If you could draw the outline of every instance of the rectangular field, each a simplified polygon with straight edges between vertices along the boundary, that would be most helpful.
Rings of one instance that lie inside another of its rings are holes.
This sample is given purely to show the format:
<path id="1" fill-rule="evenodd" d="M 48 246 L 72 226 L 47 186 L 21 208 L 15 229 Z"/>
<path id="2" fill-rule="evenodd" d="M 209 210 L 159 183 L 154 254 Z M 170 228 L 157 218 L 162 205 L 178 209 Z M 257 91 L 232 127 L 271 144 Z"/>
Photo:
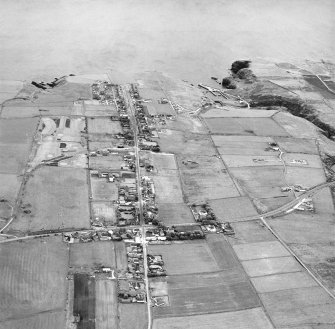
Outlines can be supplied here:
<path id="1" fill-rule="evenodd" d="M 158 141 L 162 152 L 172 153 L 177 154 L 188 154 L 211 155 L 215 155 L 215 150 L 209 136 L 204 134 L 195 134 L 184 132 L 174 130 L 164 129 L 164 132 L 159 133 L 159 139 Z"/>
<path id="2" fill-rule="evenodd" d="M 260 295 L 262 301 L 270 317 L 275 325 L 279 327 L 286 326 L 291 328 L 291 326 L 296 326 L 300 328 L 308 328 L 309 323 L 319 323 L 321 329 L 323 323 L 325 328 L 332 328 L 326 325 L 335 321 L 335 303 L 327 293 L 320 287 L 309 287 L 307 288 L 303 288 L 282 290 L 268 293 L 264 293 Z"/>
<path id="3" fill-rule="evenodd" d="M 232 198 L 226 198 L 213 200 L 209 200 L 209 204 L 220 222 L 228 221 L 232 222 L 239 219 L 250 216 L 256 215 L 258 214 L 253 204 L 248 197 L 236 197 Z"/>
<path id="4" fill-rule="evenodd" d="M 66 302 L 66 277 L 68 269 L 68 252 L 66 244 L 63 243 L 60 237 L 49 237 L 46 239 L 35 239 L 17 242 L 12 242 L 0 244 L 0 293 L 1 297 L 0 310 L 0 323 L 7 319 L 15 319 L 33 316 L 36 314 L 51 312 L 60 312 L 64 310 Z M 47 315 L 46 318 L 31 320 L 33 324 L 36 321 L 36 327 L 32 327 L 24 326 L 24 328 L 46 328 L 39 322 L 45 319 L 47 324 L 49 320 Z M 59 327 L 65 327 L 65 320 L 63 314 L 59 313 Z M 6 328 L 15 328 L 16 324 L 14 322 L 12 326 Z M 54 328 L 53 325 L 49 328 Z"/>
<path id="5" fill-rule="evenodd" d="M 136 303 L 128 304 L 119 303 L 120 323 L 119 328 L 126 329 L 146 329 L 148 325 L 147 322 L 148 321 L 147 316 L 147 306 L 144 304 L 140 304 Z"/>
<path id="6" fill-rule="evenodd" d="M 260 259 L 262 258 L 279 257 L 290 256 L 290 253 L 286 250 L 284 246 L 277 241 L 264 241 L 266 242 L 261 242 L 245 244 L 236 245 L 233 247 L 239 259 L 243 261 L 244 260 Z"/>
<path id="7" fill-rule="evenodd" d="M 74 276 L 74 292 L 73 315 L 80 315 L 80 321 L 77 327 L 79 329 L 95 329 L 95 304 L 96 300 L 95 283 L 96 283 L 93 277 L 88 274 L 80 274 L 76 273 Z"/>
<path id="8" fill-rule="evenodd" d="M 100 221 L 104 222 L 106 226 L 107 225 L 112 225 L 116 223 L 116 213 L 114 204 L 111 202 L 91 202 L 92 213 L 93 213 L 94 218 L 98 217 Z"/>
<path id="9" fill-rule="evenodd" d="M 91 134 L 113 134 L 122 133 L 122 129 L 121 125 L 119 121 L 113 121 L 109 118 L 89 118 L 87 119 L 88 129 L 88 133 Z"/>
<path id="10" fill-rule="evenodd" d="M 11 227 L 12 230 L 16 230 L 24 232 L 32 232 L 65 228 L 77 229 L 89 227 L 88 190 L 86 170 L 81 169 L 54 167 L 49 166 L 40 168 L 35 171 L 26 184 L 23 196 L 23 204 L 27 204 L 30 213 L 21 212 L 18 217 Z"/>
<path id="11" fill-rule="evenodd" d="M 285 137 L 275 137 L 274 139 L 275 141 L 279 146 L 282 151 L 289 153 L 293 153 L 318 154 L 318 150 L 315 139 L 305 139 L 301 138 Z"/>
<path id="12" fill-rule="evenodd" d="M 273 241 L 277 238 L 263 225 L 261 221 L 255 220 L 256 221 L 237 222 L 233 223 L 233 227 L 235 232 L 235 236 L 231 238 L 228 237 L 229 241 L 232 245 L 254 243 L 258 242 Z"/>
<path id="13" fill-rule="evenodd" d="M 251 278 L 251 280 L 257 292 L 260 293 L 271 292 L 281 290 L 301 288 L 308 287 L 318 286 L 318 285 L 307 272 L 296 272 L 292 273 L 276 274 L 271 275 Z"/>
<path id="14" fill-rule="evenodd" d="M 245 191 L 252 198 L 265 198 L 286 196 L 288 194 L 281 192 L 281 187 L 286 186 L 286 183 L 284 175 L 282 166 L 265 166 L 261 167 L 255 167 L 233 168 L 232 167 L 231 172 Z"/>
<path id="15" fill-rule="evenodd" d="M 282 165 L 282 161 L 279 159 L 278 154 L 264 155 L 260 156 L 256 155 L 236 155 L 221 154 L 221 156 L 226 165 L 231 168 L 238 167 L 236 168 L 243 167 L 249 167 L 272 166 L 278 166 Z"/>
<path id="16" fill-rule="evenodd" d="M 288 256 L 286 257 L 276 257 L 259 259 L 255 260 L 243 261 L 242 264 L 247 274 L 251 277 L 255 277 L 275 274 L 295 272 L 302 271 L 303 268 L 300 265 L 292 256 Z"/>
<path id="17" fill-rule="evenodd" d="M 207 314 L 198 315 L 183 317 L 173 317 L 157 319 L 154 319 L 153 325 L 153 329 L 183 329 L 187 328 L 190 329 L 230 329 L 234 328 L 239 329 L 272 329 L 274 328 L 261 307 L 241 311 Z"/>
<path id="18" fill-rule="evenodd" d="M 148 253 L 155 255 L 162 255 L 165 265 L 166 270 L 168 275 L 174 275 L 217 271 L 220 269 L 217 264 L 212 252 L 206 242 L 203 240 L 199 242 L 189 242 L 181 244 L 161 245 L 149 245 Z"/>
<path id="19" fill-rule="evenodd" d="M 320 169 L 323 168 L 323 165 L 319 155 L 310 154 L 294 153 L 285 153 L 283 156 L 283 160 L 284 160 L 287 166 L 301 167 L 316 168 Z M 303 161 L 302 163 L 298 162 L 296 161 Z"/>
<path id="20" fill-rule="evenodd" d="M 238 108 L 225 105 L 224 109 L 220 109 L 216 108 L 208 110 L 207 112 L 201 114 L 202 117 L 207 118 L 265 118 L 270 117 L 276 113 L 278 111 L 270 110 L 250 109 L 242 108 Z"/>
<path id="21" fill-rule="evenodd" d="M 114 243 L 110 241 L 103 241 L 98 242 L 96 241 L 93 243 L 75 243 L 70 245 L 70 254 L 69 265 L 74 268 L 85 268 L 89 271 L 95 268 L 100 267 L 107 267 L 116 268 L 116 264 Z"/>
<path id="22" fill-rule="evenodd" d="M 100 201 L 100 200 L 107 201 L 114 201 L 118 199 L 118 188 L 116 184 L 112 182 L 108 182 L 106 178 L 101 178 L 91 177 L 91 190 L 93 200 Z"/>
<path id="23" fill-rule="evenodd" d="M 235 135 L 251 135 L 262 136 L 289 136 L 289 134 L 278 124 L 271 118 L 206 118 L 205 121 L 212 134 Z"/>
<path id="24" fill-rule="evenodd" d="M 178 176 L 154 176 L 153 179 L 156 192 L 156 201 L 159 203 L 183 203 L 183 198 L 182 191 L 179 178 Z M 178 175 L 178 171 L 176 174 Z"/>
<path id="25" fill-rule="evenodd" d="M 109 156 L 90 157 L 89 160 L 89 165 L 90 169 L 103 169 L 120 170 L 123 165 L 125 165 L 125 163 L 122 156 L 120 155 L 107 155 Z"/>
<path id="26" fill-rule="evenodd" d="M 313 168 L 308 168 L 288 166 L 287 168 L 286 175 L 286 179 L 288 184 L 295 185 L 300 185 L 307 188 L 310 188 L 317 185 L 325 182 L 326 180 L 325 174 L 323 169 Z"/>
<path id="27" fill-rule="evenodd" d="M 231 311 L 249 308 L 258 307 L 260 304 L 259 298 L 253 289 L 250 283 L 240 271 L 235 269 L 215 273 L 168 276 L 168 285 L 169 299 L 170 307 L 154 308 L 154 316 L 159 317 L 180 316 Z"/>
<path id="28" fill-rule="evenodd" d="M 194 218 L 190 209 L 186 204 L 182 203 L 161 203 L 159 206 L 159 210 L 158 215 L 159 219 L 166 225 L 169 226 L 175 224 L 181 224 L 194 223 Z"/>
<path id="29" fill-rule="evenodd" d="M 188 202 L 195 202 L 202 201 L 206 199 L 216 199 L 234 197 L 240 196 L 240 195 L 228 173 L 220 172 L 208 169 L 208 170 L 203 169 L 203 170 L 198 169 L 194 171 L 186 170 L 182 170 L 181 175 L 183 186 L 184 193 L 188 200 Z"/>
<path id="30" fill-rule="evenodd" d="M 97 280 L 95 283 L 96 296 L 95 313 L 95 329 L 103 329 L 118 328 L 118 308 L 117 285 L 117 280 Z"/>
<path id="31" fill-rule="evenodd" d="M 84 108 L 85 110 L 84 112 L 86 117 L 108 116 L 118 116 L 118 113 L 114 106 L 110 105 L 109 106 L 103 105 L 97 105 L 89 104 L 85 104 Z"/>
<path id="32" fill-rule="evenodd" d="M 15 200 L 20 187 L 21 181 L 22 179 L 15 174 L 4 174 L 0 173 L 0 182 L 1 180 L 0 189 L 0 198 L 8 200 L 8 201 L 13 203 L 14 199 Z"/>

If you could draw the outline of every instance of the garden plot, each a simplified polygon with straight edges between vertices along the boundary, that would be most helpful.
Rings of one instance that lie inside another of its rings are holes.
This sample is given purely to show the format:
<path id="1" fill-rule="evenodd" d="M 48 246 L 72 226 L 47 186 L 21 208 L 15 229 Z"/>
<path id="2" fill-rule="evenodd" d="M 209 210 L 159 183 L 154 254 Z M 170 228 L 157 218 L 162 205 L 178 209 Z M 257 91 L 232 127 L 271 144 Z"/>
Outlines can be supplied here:
<path id="1" fill-rule="evenodd" d="M 261 307 L 238 311 L 198 315 L 183 317 L 173 317 L 157 319 L 154 319 L 153 325 L 153 329 L 208 329 L 229 329 L 233 328 L 246 329 L 272 329 L 274 328 Z"/>
<path id="2" fill-rule="evenodd" d="M 155 255 L 162 255 L 165 265 L 166 270 L 168 275 L 173 275 L 208 272 L 218 271 L 219 269 L 211 250 L 205 241 L 201 241 L 199 242 L 189 242 L 181 244 L 161 245 L 149 245 L 149 253 Z"/>
<path id="3" fill-rule="evenodd" d="M 212 134 L 235 135 L 246 135 L 269 136 L 289 136 L 289 134 L 278 124 L 270 118 L 206 118 L 205 121 Z"/>
<path id="4" fill-rule="evenodd" d="M 318 324 L 312 327 L 331 329 L 335 323 L 335 304 L 332 298 L 320 287 L 308 287 L 306 288 L 287 289 L 268 293 L 261 293 L 260 296 L 269 316 L 276 327 L 287 328 L 312 328 L 309 324 Z"/>
<path id="5" fill-rule="evenodd" d="M 37 169 L 27 183 L 23 192 L 22 203 L 23 207 L 16 220 L 12 224 L 10 229 L 15 231 L 30 232 L 35 232 L 48 230 L 89 228 L 88 191 L 86 170 L 46 166 Z"/>

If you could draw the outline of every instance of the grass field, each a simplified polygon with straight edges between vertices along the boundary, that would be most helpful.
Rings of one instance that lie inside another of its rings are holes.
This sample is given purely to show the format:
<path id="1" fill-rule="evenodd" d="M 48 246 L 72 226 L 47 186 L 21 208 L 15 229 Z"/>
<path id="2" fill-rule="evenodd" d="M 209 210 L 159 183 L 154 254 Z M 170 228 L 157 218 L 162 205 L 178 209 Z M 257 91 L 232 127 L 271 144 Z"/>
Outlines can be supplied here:
<path id="1" fill-rule="evenodd" d="M 84 108 L 85 110 L 84 112 L 87 117 L 107 116 L 118 116 L 118 113 L 114 106 L 108 105 L 110 106 L 100 105 L 95 105 L 89 104 L 91 105 L 85 104 Z"/>
<path id="2" fill-rule="evenodd" d="M 318 154 L 318 150 L 315 139 L 309 139 L 286 137 L 274 137 L 275 140 L 279 146 L 281 150 L 285 152 L 292 153 L 299 153 L 314 154 Z"/>
<path id="3" fill-rule="evenodd" d="M 174 130 L 165 129 L 163 133 L 159 133 L 159 139 L 158 141 L 162 152 L 172 153 L 177 154 L 185 154 L 214 155 L 215 151 L 209 136 L 201 134 L 196 134 Z"/>
<path id="4" fill-rule="evenodd" d="M 63 329 L 65 325 L 65 313 L 62 309 L 57 311 L 49 311 L 37 314 L 22 318 L 19 316 L 15 319 L 0 321 L 0 329 L 23 329 L 21 328 L 30 329 L 46 329 L 44 328 L 53 329 Z"/>
<path id="5" fill-rule="evenodd" d="M 232 107 L 234 106 L 225 105 L 223 109 L 217 108 L 210 109 L 207 111 L 203 113 L 201 113 L 201 116 L 205 118 L 265 118 L 270 117 L 276 113 L 278 111 L 268 110 L 252 109 L 240 108 Z"/>
<path id="6" fill-rule="evenodd" d="M 89 118 L 87 119 L 88 129 L 88 133 L 91 134 L 113 134 L 122 133 L 122 128 L 119 121 L 113 121 L 109 118 Z"/>
<path id="7" fill-rule="evenodd" d="M 266 308 L 269 315 L 274 324 L 278 327 L 297 328 L 310 328 L 310 323 L 318 323 L 314 328 L 322 328 L 331 329 L 335 321 L 335 306 L 334 302 L 328 294 L 320 287 L 309 287 L 307 288 L 288 289 L 269 293 L 264 293 L 260 295 L 263 303 Z"/>
<path id="8" fill-rule="evenodd" d="M 93 268 L 102 267 L 100 266 L 107 267 L 116 268 L 115 250 L 113 242 L 107 241 L 102 242 L 86 243 L 81 244 L 81 243 L 70 244 L 70 253 L 69 266 L 76 270 L 80 268 L 85 268 L 89 271 Z"/>
<path id="9" fill-rule="evenodd" d="M 295 185 L 300 185 L 304 187 L 310 188 L 326 181 L 325 175 L 323 169 L 313 168 L 308 168 L 289 166 L 287 169 L 286 176 L 286 180 L 288 184 Z"/>
<path id="10" fill-rule="evenodd" d="M 194 218 L 190 209 L 188 206 L 182 203 L 161 203 L 159 206 L 159 211 L 158 215 L 160 220 L 162 220 L 165 225 L 181 224 L 188 223 L 194 223 Z"/>
<path id="11" fill-rule="evenodd" d="M 256 307 L 260 305 L 260 302 L 250 283 L 242 271 L 235 268 L 221 272 L 168 276 L 168 285 L 169 299 L 170 307 L 154 308 L 154 317 L 160 317 L 181 316 L 208 313 L 224 312 Z"/>
<path id="12" fill-rule="evenodd" d="M 118 272 L 123 273 L 125 273 L 127 270 L 128 265 L 126 251 L 125 243 L 121 241 L 114 244 L 115 252 L 115 256 L 116 264 Z"/>
<path id="13" fill-rule="evenodd" d="M 103 221 L 109 225 L 112 225 L 116 223 L 116 218 L 115 207 L 113 203 L 109 202 L 91 202 L 92 213 L 93 213 L 94 218 L 98 216 L 101 220 L 103 217 Z"/>
<path id="14" fill-rule="evenodd" d="M 28 159 L 31 149 L 33 137 L 37 128 L 38 118 L 30 118 L 28 119 L 12 119 L 8 120 L 0 119 L 0 126 L 0 173 L 5 173 L 20 174 L 24 168 Z"/>
<path id="15" fill-rule="evenodd" d="M 253 198 L 262 198 L 277 197 L 286 196 L 287 194 L 282 193 L 280 187 L 287 185 L 284 179 L 283 169 L 282 166 L 266 166 L 264 167 L 255 167 L 233 168 L 232 167 L 231 172 L 245 191 Z"/>
<path id="16" fill-rule="evenodd" d="M 167 120 L 165 125 L 161 127 L 169 129 L 186 132 L 196 133 L 203 134 L 207 133 L 207 129 L 197 117 L 193 116 L 184 115 L 179 113 L 178 116 L 176 116 L 175 120 Z"/>
<path id="17" fill-rule="evenodd" d="M 89 160 L 89 165 L 91 169 L 98 169 L 105 168 L 119 170 L 121 169 L 121 167 L 124 163 L 122 156 L 118 155 L 107 155 L 109 156 L 90 157 Z"/>
<path id="18" fill-rule="evenodd" d="M 181 170 L 181 177 L 183 185 L 183 190 L 188 202 L 194 202 L 203 201 L 207 199 L 215 199 L 235 197 L 240 196 L 232 180 L 228 174 L 221 171 L 217 171 L 209 169 L 198 169 L 194 170 Z"/>
<path id="19" fill-rule="evenodd" d="M 96 286 L 95 323 L 95 329 L 103 329 L 118 328 L 118 313 L 117 284 L 115 280 L 96 280 Z"/>
<path id="20" fill-rule="evenodd" d="M 1 297 L 0 308 L 0 324 L 7 319 L 21 319 L 28 316 L 33 316 L 46 311 L 46 315 L 44 319 L 37 318 L 31 320 L 31 326 L 35 321 L 36 327 L 25 326 L 25 328 L 46 328 L 39 325 L 41 320 L 50 321 L 48 312 L 60 312 L 65 308 L 66 294 L 66 281 L 68 258 L 68 251 L 66 245 L 62 242 L 60 237 L 49 237 L 47 240 L 41 239 L 28 240 L 24 242 L 13 242 L 0 245 L 0 259 L 1 263 L 0 272 L 0 293 Z M 63 316 L 59 313 L 58 321 L 61 327 L 65 325 Z M 6 328 L 15 328 L 15 322 L 12 327 Z"/>
<path id="21" fill-rule="evenodd" d="M 116 184 L 115 183 L 107 182 L 106 178 L 102 178 L 90 177 L 91 181 L 91 187 L 92 191 L 91 191 L 93 199 L 94 200 L 103 200 L 110 201 L 117 200 L 118 198 L 118 189 Z"/>
<path id="22" fill-rule="evenodd" d="M 270 118 L 206 118 L 205 121 L 212 134 L 237 135 L 241 135 L 274 136 L 290 136 L 280 125 Z"/>
<path id="23" fill-rule="evenodd" d="M 289 113 L 285 112 L 279 112 L 273 116 L 274 121 L 278 123 L 282 127 L 293 137 L 300 138 L 312 139 L 318 137 L 317 129 L 315 125 L 304 119 L 293 115 Z"/>
<path id="24" fill-rule="evenodd" d="M 147 308 L 145 304 L 135 304 L 137 303 L 129 304 L 125 304 L 119 303 L 119 309 L 120 317 L 119 328 L 126 329 L 143 329 L 147 328 Z"/>
<path id="25" fill-rule="evenodd" d="M 218 271 L 219 268 L 213 255 L 205 240 L 198 242 L 193 241 L 181 244 L 161 245 L 149 245 L 149 249 L 148 252 L 154 255 L 162 255 L 165 265 L 166 270 L 168 275 L 174 275 Z"/>
<path id="26" fill-rule="evenodd" d="M 85 228 L 89 227 L 88 190 L 86 171 L 81 169 L 64 168 L 56 167 L 42 167 L 35 171 L 28 181 L 25 188 L 22 203 L 31 205 L 30 209 L 32 213 L 28 214 L 21 212 L 11 226 L 11 230 L 16 230 L 26 232 L 33 232 L 43 230 L 48 230 L 61 228 Z"/>
<path id="27" fill-rule="evenodd" d="M 13 203 L 14 199 L 15 200 L 20 187 L 21 181 L 20 177 L 19 177 L 15 174 L 1 174 L 0 172 L 0 182 L 1 180 L 0 189 L 0 197 L 1 199 L 5 199 Z"/>
<path id="28" fill-rule="evenodd" d="M 156 201 L 159 203 L 181 203 L 183 202 L 183 198 L 182 191 L 179 178 L 178 176 L 154 176 L 153 179 L 156 192 Z M 175 173 L 178 175 L 178 172 Z"/>
<path id="29" fill-rule="evenodd" d="M 213 200 L 209 200 L 208 202 L 219 221 L 223 222 L 226 221 L 234 222 L 236 220 L 253 215 L 257 215 L 257 211 L 248 197 L 236 197 L 232 198 L 225 198 Z"/>
<path id="30" fill-rule="evenodd" d="M 233 245 L 237 244 L 241 244 L 252 243 L 257 242 L 272 241 L 276 239 L 272 233 L 266 228 L 264 226 L 261 222 L 256 220 L 257 221 L 235 222 L 233 225 L 235 233 L 235 237 L 228 237 L 229 242 Z"/>
<path id="31" fill-rule="evenodd" d="M 228 167 L 232 168 L 237 167 L 237 168 L 242 167 L 253 167 L 274 166 L 278 166 L 282 164 L 282 163 L 278 156 L 280 154 L 276 153 L 271 153 L 269 154 L 260 156 L 252 155 L 221 155 L 222 159 L 226 163 Z M 260 160 L 258 161 L 253 161 L 255 160 Z"/>
<path id="32" fill-rule="evenodd" d="M 153 323 L 153 329 L 226 329 L 230 329 L 234 328 L 239 329 L 273 329 L 273 327 L 262 308 L 252 308 L 252 309 L 230 312 L 207 314 L 183 317 L 172 317 L 159 319 L 155 319 Z"/>
<path id="33" fill-rule="evenodd" d="M 310 154 L 292 153 L 285 153 L 282 158 L 285 162 L 287 166 L 302 167 L 316 168 L 319 169 L 323 168 L 323 165 L 319 155 Z M 293 163 L 294 160 L 300 160 L 308 162 L 306 163 L 308 164 Z"/>

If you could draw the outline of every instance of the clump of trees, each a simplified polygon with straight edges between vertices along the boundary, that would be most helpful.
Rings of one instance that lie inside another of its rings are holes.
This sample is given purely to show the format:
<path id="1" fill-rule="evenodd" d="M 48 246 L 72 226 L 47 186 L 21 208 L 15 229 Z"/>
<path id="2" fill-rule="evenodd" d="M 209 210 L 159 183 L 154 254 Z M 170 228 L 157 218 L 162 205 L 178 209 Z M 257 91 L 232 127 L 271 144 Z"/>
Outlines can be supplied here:
<path id="1" fill-rule="evenodd" d="M 236 85 L 235 82 L 234 82 L 232 77 L 227 77 L 222 79 L 222 86 L 228 89 L 236 89 Z"/>
<path id="2" fill-rule="evenodd" d="M 231 70 L 233 74 L 237 74 L 241 69 L 249 68 L 251 61 L 247 60 L 238 60 L 234 62 L 233 61 L 231 68 Z"/>

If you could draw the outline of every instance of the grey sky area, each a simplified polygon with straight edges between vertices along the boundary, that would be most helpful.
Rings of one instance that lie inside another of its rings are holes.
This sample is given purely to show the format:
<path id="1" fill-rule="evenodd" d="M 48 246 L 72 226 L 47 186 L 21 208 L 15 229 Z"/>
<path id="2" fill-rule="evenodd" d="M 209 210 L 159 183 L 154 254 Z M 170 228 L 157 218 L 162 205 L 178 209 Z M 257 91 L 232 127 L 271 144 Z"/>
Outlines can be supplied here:
<path id="1" fill-rule="evenodd" d="M 335 2 L 331 0 L 279 0 L 184 1 L 165 1 L 151 0 L 143 1 L 121 0 L 66 0 L 62 1 L 36 0 L 29 1 L 23 0 L 10 1 L 0 0 L 0 42 L 1 46 L 0 59 L 0 79 L 12 79 L 49 78 L 60 74 L 105 72 L 109 68 L 127 72 L 136 72 L 146 70 L 157 70 L 169 73 L 178 78 L 199 80 L 211 74 L 222 74 L 233 60 L 243 58 L 253 59 L 259 57 L 283 60 L 302 59 L 331 59 L 335 51 L 335 45 L 331 37 L 335 35 Z"/>

